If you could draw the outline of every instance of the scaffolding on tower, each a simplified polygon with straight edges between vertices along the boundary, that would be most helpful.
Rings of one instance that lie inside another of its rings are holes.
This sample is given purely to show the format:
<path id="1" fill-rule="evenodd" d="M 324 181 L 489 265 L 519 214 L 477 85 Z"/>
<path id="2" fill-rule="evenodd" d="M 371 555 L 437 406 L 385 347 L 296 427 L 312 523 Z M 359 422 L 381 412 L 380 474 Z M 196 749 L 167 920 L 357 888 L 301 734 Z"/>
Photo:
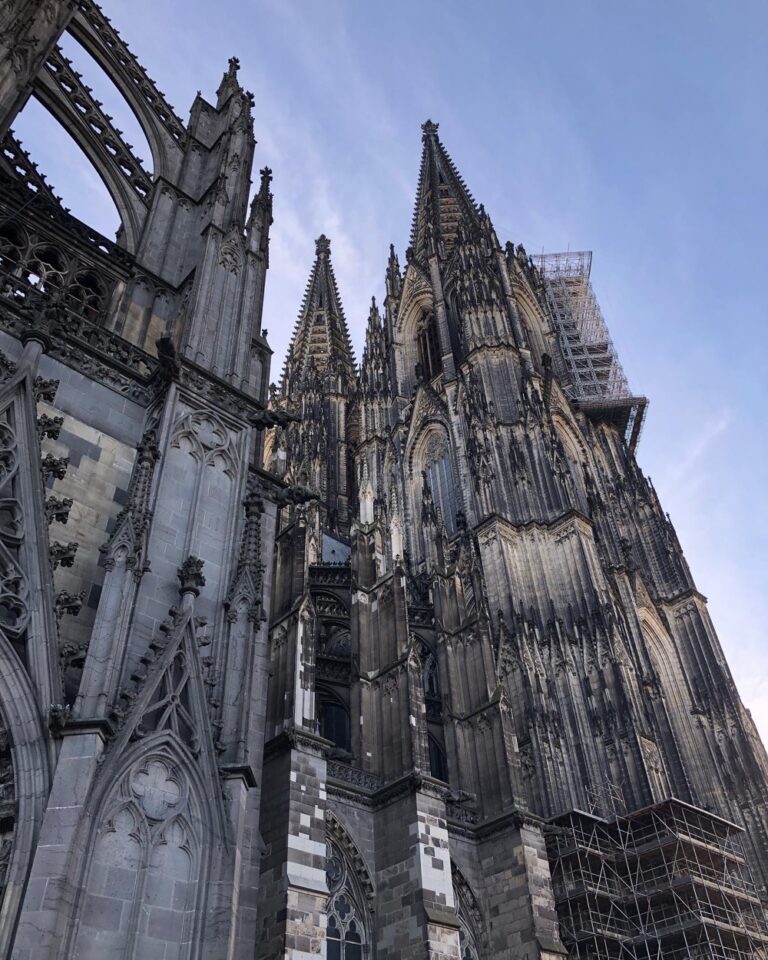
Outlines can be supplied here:
<path id="1" fill-rule="evenodd" d="M 714 814 L 673 798 L 634 812 L 606 817 L 576 809 L 551 820 L 547 832 L 547 849 L 561 933 L 570 957 L 580 960 L 762 960 L 768 957 L 768 930 L 764 907 L 757 895 L 741 845 L 742 828 Z"/>
<path id="2" fill-rule="evenodd" d="M 632 395 L 590 280 L 592 255 L 589 251 L 540 254 L 531 258 L 541 277 L 546 301 L 557 337 L 559 354 L 554 361 L 559 381 L 568 396 L 587 413 L 620 426 L 631 449 L 637 446 L 648 399 Z"/>

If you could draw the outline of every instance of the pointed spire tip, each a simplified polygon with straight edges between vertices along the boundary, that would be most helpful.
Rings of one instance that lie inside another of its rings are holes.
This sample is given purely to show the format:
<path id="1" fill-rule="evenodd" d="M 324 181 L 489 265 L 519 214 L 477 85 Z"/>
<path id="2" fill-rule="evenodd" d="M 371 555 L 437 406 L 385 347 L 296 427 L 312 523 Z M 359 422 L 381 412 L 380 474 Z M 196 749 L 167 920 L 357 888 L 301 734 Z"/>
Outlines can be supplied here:
<path id="1" fill-rule="evenodd" d="M 316 254 L 317 256 L 330 254 L 330 240 L 323 234 L 316 240 Z"/>
<path id="2" fill-rule="evenodd" d="M 428 119 L 423 123 L 421 127 L 423 134 L 423 139 L 427 139 L 428 137 L 437 135 L 439 124 Z"/>

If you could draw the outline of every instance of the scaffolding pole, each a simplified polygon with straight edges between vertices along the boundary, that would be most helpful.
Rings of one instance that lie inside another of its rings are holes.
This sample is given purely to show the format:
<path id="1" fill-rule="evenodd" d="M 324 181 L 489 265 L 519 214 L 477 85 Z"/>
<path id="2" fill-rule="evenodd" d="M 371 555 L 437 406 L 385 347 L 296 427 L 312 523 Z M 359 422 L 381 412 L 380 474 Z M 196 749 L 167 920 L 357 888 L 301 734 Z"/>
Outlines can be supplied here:
<path id="1" fill-rule="evenodd" d="M 634 449 L 638 441 L 647 402 L 646 398 L 633 396 L 612 341 L 604 318 L 590 281 L 592 254 L 588 251 L 536 255 L 531 258 L 541 278 L 545 303 L 550 315 L 559 350 L 555 358 L 555 371 L 565 393 L 589 414 L 612 421 L 622 429 L 628 444 Z"/>
<path id="2" fill-rule="evenodd" d="M 551 820 L 547 835 L 547 847 L 562 937 L 571 957 L 581 960 L 606 960 L 610 958 L 638 960 L 755 960 L 768 958 L 768 930 L 764 907 L 757 896 L 740 841 L 741 828 L 713 814 L 672 798 L 639 811 L 606 818 L 575 810 Z"/>

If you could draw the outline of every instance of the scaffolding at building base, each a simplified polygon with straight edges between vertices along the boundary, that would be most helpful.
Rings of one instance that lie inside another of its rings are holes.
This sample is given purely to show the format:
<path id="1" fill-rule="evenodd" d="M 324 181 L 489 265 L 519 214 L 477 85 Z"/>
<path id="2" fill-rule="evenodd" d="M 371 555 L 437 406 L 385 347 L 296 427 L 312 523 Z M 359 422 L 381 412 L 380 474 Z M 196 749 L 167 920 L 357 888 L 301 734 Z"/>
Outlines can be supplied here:
<path id="1" fill-rule="evenodd" d="M 755 892 L 747 862 L 741 850 L 740 827 L 713 814 L 672 798 L 641 810 L 607 819 L 584 811 L 573 810 L 550 821 L 547 833 L 547 850 L 562 938 L 570 957 L 580 960 L 733 960 L 765 960 L 768 956 L 768 928 L 764 907 Z"/>
<path id="2" fill-rule="evenodd" d="M 547 304 L 557 338 L 559 354 L 555 361 L 556 372 L 566 394 L 580 405 L 588 414 L 613 421 L 622 429 L 629 445 L 634 448 L 637 443 L 648 400 L 643 397 L 633 397 L 590 281 L 592 254 L 588 251 L 536 255 L 531 258 L 540 275 Z"/>

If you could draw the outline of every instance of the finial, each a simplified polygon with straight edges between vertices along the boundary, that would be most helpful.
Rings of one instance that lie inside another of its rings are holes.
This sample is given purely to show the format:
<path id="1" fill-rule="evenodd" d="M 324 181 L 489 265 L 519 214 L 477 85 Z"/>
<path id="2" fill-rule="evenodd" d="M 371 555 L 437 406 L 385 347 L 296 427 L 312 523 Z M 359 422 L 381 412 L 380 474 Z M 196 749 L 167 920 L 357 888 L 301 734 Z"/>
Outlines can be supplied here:
<path id="1" fill-rule="evenodd" d="M 221 108 L 232 92 L 240 90 L 237 75 L 240 64 L 239 58 L 231 57 L 228 61 L 228 69 L 224 72 L 221 82 L 217 91 L 218 103 L 218 108 Z"/>
<path id="2" fill-rule="evenodd" d="M 323 233 L 316 241 L 316 256 L 326 255 L 326 256 L 330 254 L 330 241 Z"/>
<path id="3" fill-rule="evenodd" d="M 439 124 L 432 121 L 428 119 L 428 120 L 423 123 L 421 127 L 423 134 L 423 139 L 432 136 L 436 136 L 439 126 Z"/>
<path id="4" fill-rule="evenodd" d="M 261 188 L 264 189 L 265 185 L 268 189 L 273 177 L 272 169 L 266 166 L 260 170 L 261 182 Z"/>
<path id="5" fill-rule="evenodd" d="M 202 573 L 202 569 L 204 564 L 203 560 L 190 555 L 178 570 L 177 575 L 180 582 L 180 593 L 183 595 L 189 593 L 199 597 L 200 590 L 206 583 L 205 578 Z"/>

